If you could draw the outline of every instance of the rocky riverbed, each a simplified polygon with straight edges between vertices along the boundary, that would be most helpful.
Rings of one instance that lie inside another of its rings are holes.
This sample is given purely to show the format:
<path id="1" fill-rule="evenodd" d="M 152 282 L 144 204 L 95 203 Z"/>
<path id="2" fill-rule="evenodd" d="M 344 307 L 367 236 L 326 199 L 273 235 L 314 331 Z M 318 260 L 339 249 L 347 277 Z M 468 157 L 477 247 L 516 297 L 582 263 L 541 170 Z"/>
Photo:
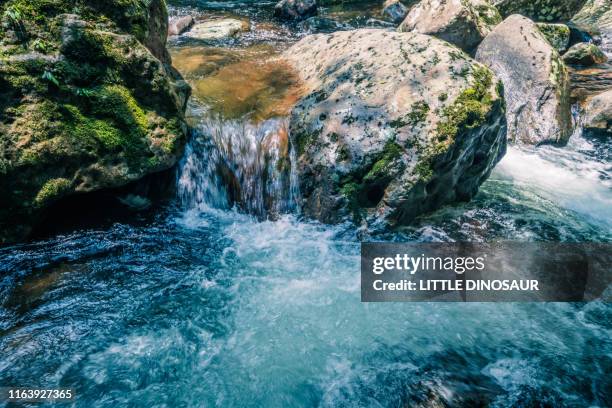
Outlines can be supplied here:
<path id="1" fill-rule="evenodd" d="M 612 242 L 610 9 L 606 0 L 517 2 L 389 1 L 286 1 L 282 2 L 170 0 L 167 12 L 159 1 L 123 1 L 107 8 L 91 1 L 3 1 L 0 91 L 4 97 L 0 125 L 0 224 L 3 241 L 27 240 L 0 248 L 0 349 L 0 383 L 75 388 L 77 406 L 406 406 L 415 407 L 608 406 L 609 303 L 599 301 L 585 304 L 368 305 L 359 302 L 359 241 L 483 241 Z"/>

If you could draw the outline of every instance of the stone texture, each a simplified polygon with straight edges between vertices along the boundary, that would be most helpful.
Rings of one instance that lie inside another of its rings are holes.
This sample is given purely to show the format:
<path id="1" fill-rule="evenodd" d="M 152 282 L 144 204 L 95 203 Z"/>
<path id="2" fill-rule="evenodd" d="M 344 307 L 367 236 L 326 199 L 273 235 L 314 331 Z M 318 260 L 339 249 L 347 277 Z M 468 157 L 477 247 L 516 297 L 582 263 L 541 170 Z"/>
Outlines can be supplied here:
<path id="1" fill-rule="evenodd" d="M 420 214 L 433 210 L 444 204 L 471 198 L 506 150 L 505 117 L 497 80 L 490 71 L 451 45 L 436 38 L 415 33 L 402 33 L 373 29 L 362 29 L 348 32 L 307 36 L 288 50 L 284 56 L 297 71 L 304 83 L 305 93 L 291 112 L 290 135 L 298 157 L 297 165 L 304 214 L 327 223 L 340 222 L 348 217 L 374 228 L 398 225 L 409 222 Z"/>
<path id="2" fill-rule="evenodd" d="M 449 42 L 467 51 L 473 50 L 489 33 L 495 25 L 501 22 L 501 17 L 496 9 L 487 0 L 423 0 L 412 8 L 400 26 L 398 31 L 407 32 L 412 31 L 432 35 Z"/>
<path id="3" fill-rule="evenodd" d="M 492 0 L 492 2 L 499 10 L 504 17 L 514 14 L 520 14 L 534 20 L 541 21 L 546 21 L 550 22 L 555 21 L 569 20 L 577 12 L 578 12 L 585 2 L 585 0 Z"/>
<path id="4" fill-rule="evenodd" d="M 192 16 L 187 15 L 187 16 L 174 17 L 170 19 L 169 23 L 168 34 L 170 36 L 174 36 L 179 35 L 188 30 L 193 24 L 194 20 Z"/>
<path id="5" fill-rule="evenodd" d="M 383 11 L 382 13 L 384 17 L 392 22 L 397 23 L 401 23 L 404 19 L 408 13 L 409 8 L 404 5 L 401 1 L 397 0 L 386 0 L 383 5 Z"/>
<path id="6" fill-rule="evenodd" d="M 572 16 L 571 23 L 586 30 L 597 32 L 604 30 L 612 31 L 612 3 L 608 0 L 588 0 L 576 15 Z"/>
<path id="7" fill-rule="evenodd" d="M 524 16 L 514 15 L 509 17 L 496 27 L 479 46 L 476 53 L 476 59 L 489 66 L 503 82 L 507 106 L 508 136 L 510 141 L 531 144 L 551 143 L 562 144 L 566 143 L 572 132 L 569 91 L 569 78 L 567 70 L 557 51 L 553 48 L 533 22 Z"/>
<path id="8" fill-rule="evenodd" d="M 584 108 L 583 128 L 585 133 L 590 136 L 605 136 L 609 137 L 612 136 L 612 89 L 595 96 L 588 100 Z"/>
<path id="9" fill-rule="evenodd" d="M 578 43 L 569 48 L 563 56 L 563 60 L 568 64 L 588 66 L 598 64 L 604 63 L 608 60 L 606 56 L 595 44 L 589 43 Z"/>
<path id="10" fill-rule="evenodd" d="M 47 3 L 27 2 L 23 5 L 16 1 L 0 6 L 4 32 L 0 59 L 0 243 L 24 238 L 50 206 L 73 195 L 124 186 L 153 173 L 168 169 L 173 166 L 183 152 L 186 129 L 182 113 L 190 90 L 170 65 L 170 58 L 165 48 L 167 24 L 167 15 L 164 1 L 153 0 L 146 3 L 146 7 L 135 9 L 126 1 L 88 2 L 87 6 L 71 7 L 69 3 Z M 20 7 L 20 20 L 10 19 L 8 9 L 14 7 Z"/>
<path id="11" fill-rule="evenodd" d="M 191 29 L 183 34 L 186 37 L 207 41 L 220 40 L 232 37 L 243 31 L 248 31 L 249 27 L 249 23 L 236 19 L 225 18 L 227 19 L 208 20 L 210 21 L 199 22 L 193 25 Z"/>
<path id="12" fill-rule="evenodd" d="M 568 26 L 564 24 L 537 23 L 539 29 L 550 44 L 560 53 L 565 51 L 568 47 L 570 40 L 570 30 Z"/>
<path id="13" fill-rule="evenodd" d="M 282 0 L 276 4 L 274 11 L 274 15 L 280 19 L 289 20 L 302 20 L 317 15 L 317 4 L 316 0 Z"/>

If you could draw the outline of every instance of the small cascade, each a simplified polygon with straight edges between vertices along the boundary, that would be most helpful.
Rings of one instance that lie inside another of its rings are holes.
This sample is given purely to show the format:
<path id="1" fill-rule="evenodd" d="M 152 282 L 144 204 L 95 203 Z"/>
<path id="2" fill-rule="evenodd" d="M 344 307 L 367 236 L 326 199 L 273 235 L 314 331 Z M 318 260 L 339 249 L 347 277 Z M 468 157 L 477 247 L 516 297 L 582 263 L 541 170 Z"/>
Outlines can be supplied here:
<path id="1" fill-rule="evenodd" d="M 180 165 L 178 176 L 178 194 L 181 205 L 187 209 L 204 209 L 208 208 L 229 209 L 234 207 L 243 212 L 254 215 L 261 219 L 275 219 L 278 215 L 296 211 L 299 194 L 295 153 L 289 141 L 288 126 L 288 118 L 274 118 L 255 123 L 245 119 L 231 120 L 223 120 L 199 107 L 193 107 L 199 112 L 194 112 L 194 116 L 200 119 L 193 127 L 193 134 L 186 148 L 185 156 Z"/>

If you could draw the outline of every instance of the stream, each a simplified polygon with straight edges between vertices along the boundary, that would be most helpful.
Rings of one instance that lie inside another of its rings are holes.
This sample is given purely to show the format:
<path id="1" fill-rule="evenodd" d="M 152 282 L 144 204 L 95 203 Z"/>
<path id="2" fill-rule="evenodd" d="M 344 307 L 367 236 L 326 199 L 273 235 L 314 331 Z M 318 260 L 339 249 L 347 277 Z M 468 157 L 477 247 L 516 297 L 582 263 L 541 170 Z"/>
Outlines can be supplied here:
<path id="1" fill-rule="evenodd" d="M 612 407 L 612 306 L 608 303 L 396 303 L 360 303 L 360 232 L 350 225 L 327 226 L 300 218 L 293 149 L 288 142 L 285 116 L 298 95 L 297 82 L 273 57 L 309 31 L 277 25 L 271 18 L 271 2 L 180 2 L 170 14 L 201 13 L 250 19 L 252 30 L 239 38 L 208 43 L 171 38 L 169 46 L 175 65 L 195 90 L 187 113 L 193 133 L 177 172 L 176 198 L 166 205 L 131 220 L 78 230 L 0 249 L 0 384 L 75 390 L 74 406 L 96 407 L 444 407 L 444 402 L 463 407 Z M 398 231 L 366 237 L 370 240 L 401 241 L 491 241 L 612 242 L 612 146 L 610 140 L 587 138 L 577 130 L 566 147 L 511 148 L 471 202 L 443 208 Z M 363 9 L 326 9 L 344 28 L 378 24 L 370 3 Z"/>

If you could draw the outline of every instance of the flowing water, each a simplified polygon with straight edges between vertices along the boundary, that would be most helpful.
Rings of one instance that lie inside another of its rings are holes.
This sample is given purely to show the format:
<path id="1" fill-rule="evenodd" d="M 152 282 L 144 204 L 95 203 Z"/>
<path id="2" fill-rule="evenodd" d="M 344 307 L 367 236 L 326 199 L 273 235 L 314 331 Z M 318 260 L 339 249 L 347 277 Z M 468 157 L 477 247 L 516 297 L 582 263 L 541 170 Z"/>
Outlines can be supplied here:
<path id="1" fill-rule="evenodd" d="M 74 388 L 76 393 L 75 406 L 327 407 L 437 407 L 441 406 L 546 407 L 612 407 L 612 306 L 599 300 L 586 304 L 400 304 L 361 304 L 358 233 L 349 225 L 327 226 L 301 219 L 295 205 L 298 195 L 293 153 L 287 138 L 287 121 L 279 115 L 300 87 L 291 81 L 269 85 L 276 75 L 264 61 L 278 52 L 284 42 L 270 39 L 268 26 L 261 34 L 270 47 L 258 47 L 252 43 L 227 45 L 177 44 L 172 51 L 175 61 L 197 91 L 189 110 L 193 134 L 177 175 L 177 197 L 171 204 L 137 220 L 73 232 L 0 249 L 0 385 Z M 452 241 L 517 240 L 521 241 L 612 242 L 611 141 L 584 138 L 578 131 L 565 148 L 520 149 L 513 146 L 471 203 L 446 207 L 397 232 L 369 238 L 385 240 Z M 208 91 L 232 85 L 234 100 L 198 98 L 198 83 Z M 245 72 L 243 63 L 254 68 L 246 81 L 228 74 Z"/>

